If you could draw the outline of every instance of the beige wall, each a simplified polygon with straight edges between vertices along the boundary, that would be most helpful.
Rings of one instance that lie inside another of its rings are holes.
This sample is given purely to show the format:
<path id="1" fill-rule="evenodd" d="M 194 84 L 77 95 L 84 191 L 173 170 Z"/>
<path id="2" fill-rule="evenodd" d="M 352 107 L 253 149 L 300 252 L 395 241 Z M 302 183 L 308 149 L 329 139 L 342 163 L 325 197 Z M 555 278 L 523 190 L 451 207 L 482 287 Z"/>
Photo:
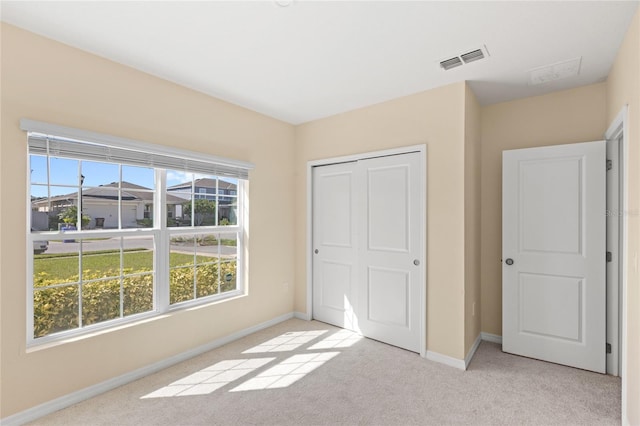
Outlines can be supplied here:
<path id="1" fill-rule="evenodd" d="M 627 344 L 626 353 L 627 365 L 625 386 L 627 391 L 627 412 L 623 413 L 631 425 L 640 425 L 640 276 L 638 272 L 638 254 L 640 250 L 640 186 L 640 171 L 638 166 L 640 158 L 640 9 L 636 14 L 618 54 L 607 81 L 607 124 L 612 122 L 626 103 L 629 107 L 628 112 L 628 184 L 627 193 L 628 209 L 632 214 L 627 215 L 628 231 L 628 251 L 626 312 L 627 332 L 624 338 Z"/>
<path id="2" fill-rule="evenodd" d="M 465 226 L 465 295 L 464 299 L 465 323 L 464 341 L 465 345 L 464 353 L 468 354 L 480 332 L 480 242 L 480 204 L 481 200 L 480 175 L 481 166 L 480 159 L 481 150 L 480 139 L 481 109 L 474 94 L 467 84 L 465 95 L 465 133 L 464 137 L 465 177 L 464 204 Z"/>
<path id="3" fill-rule="evenodd" d="M 606 114 L 606 83 L 601 83 L 575 89 L 483 107 L 481 125 L 482 142 L 481 167 L 481 227 L 482 231 L 481 254 L 481 327 L 483 332 L 502 335 L 501 240 L 502 236 L 501 220 L 502 190 L 502 150 L 591 141 L 602 140 L 607 127 Z"/>
<path id="4" fill-rule="evenodd" d="M 626 102 L 630 105 L 630 166 L 629 210 L 640 211 L 640 174 L 636 166 L 640 153 L 640 25 L 637 13 L 607 82 L 558 93 L 480 108 L 466 83 L 458 83 L 294 127 L 4 24 L 0 33 L 2 54 L 0 121 L 0 365 L 2 402 L 0 418 L 152 363 L 293 310 L 306 313 L 306 162 L 312 160 L 418 144 L 427 144 L 428 259 L 427 268 L 428 349 L 462 360 L 480 331 L 501 335 L 501 150 L 601 139 L 607 126 Z M 251 174 L 251 199 L 249 297 L 176 313 L 163 318 L 28 353 L 25 349 L 26 288 L 25 237 L 27 211 L 25 205 L 27 166 L 25 134 L 17 128 L 19 119 L 24 117 L 252 162 L 257 166 Z M 640 424 L 640 279 L 634 263 L 640 248 L 640 225 L 636 216 L 629 219 L 628 361 L 628 417 L 632 424 Z"/>
<path id="5" fill-rule="evenodd" d="M 464 358 L 464 269 L 461 265 L 465 255 L 464 242 L 464 193 L 465 177 L 464 173 L 465 83 L 458 83 L 305 124 L 296 128 L 296 209 L 298 213 L 296 225 L 297 255 L 295 310 L 306 313 L 306 198 L 306 161 L 419 144 L 427 144 L 427 276 L 427 344 L 429 350 L 460 359 Z"/>
<path id="6" fill-rule="evenodd" d="M 2 69 L 0 166 L 1 234 L 0 246 L 1 318 L 1 384 L 2 402 L 0 418 L 158 361 L 291 311 L 293 304 L 293 291 L 282 284 L 294 282 L 294 247 L 293 224 L 293 126 L 272 119 L 7 25 L 1 24 Z M 26 136 L 17 126 L 23 117 L 252 162 L 257 166 L 250 176 L 250 243 L 249 296 L 222 303 L 181 311 L 134 326 L 27 353 L 25 349 L 26 325 L 26 265 L 25 252 L 27 173 Z"/>

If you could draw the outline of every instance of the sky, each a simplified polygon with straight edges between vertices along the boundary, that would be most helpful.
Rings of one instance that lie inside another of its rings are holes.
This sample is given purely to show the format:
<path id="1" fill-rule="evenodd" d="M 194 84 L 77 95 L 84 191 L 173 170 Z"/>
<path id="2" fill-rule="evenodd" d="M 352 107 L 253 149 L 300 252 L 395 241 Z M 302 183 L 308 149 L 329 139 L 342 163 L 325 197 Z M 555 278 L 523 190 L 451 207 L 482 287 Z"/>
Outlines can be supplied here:
<path id="1" fill-rule="evenodd" d="M 94 187 L 120 181 L 119 165 L 115 164 L 50 157 L 50 182 L 52 196 L 72 193 L 78 185 L 78 174 L 84 175 L 83 188 Z M 47 156 L 30 155 L 31 183 L 31 196 L 36 197 L 47 197 Z M 155 190 L 154 170 L 150 168 L 122 165 L 122 180 Z M 206 177 L 204 175 L 172 170 L 167 170 L 167 187 L 189 181 L 193 178 Z M 235 179 L 221 178 L 223 180 L 236 183 Z"/>

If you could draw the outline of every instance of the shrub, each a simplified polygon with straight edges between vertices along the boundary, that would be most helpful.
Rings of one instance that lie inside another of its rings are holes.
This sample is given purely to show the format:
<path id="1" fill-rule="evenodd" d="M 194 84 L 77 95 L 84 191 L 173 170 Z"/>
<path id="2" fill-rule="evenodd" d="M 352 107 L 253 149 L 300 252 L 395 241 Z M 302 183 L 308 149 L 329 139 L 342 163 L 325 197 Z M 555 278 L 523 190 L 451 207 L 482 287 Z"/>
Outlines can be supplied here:
<path id="1" fill-rule="evenodd" d="M 136 222 L 139 226 L 147 228 L 153 227 L 153 219 L 149 218 L 145 218 L 141 219 L 137 219 Z"/>
<path id="2" fill-rule="evenodd" d="M 34 276 L 34 337 L 40 337 L 56 332 L 79 328 L 79 289 L 77 275 L 65 280 L 50 277 L 47 273 L 43 272 Z M 218 280 L 218 264 L 197 265 L 195 274 L 197 279 L 194 296 L 194 266 L 170 269 L 170 303 L 176 303 L 216 294 L 220 285 L 222 292 L 234 290 L 236 286 L 236 262 L 227 262 L 220 265 L 220 280 Z M 121 317 L 120 294 L 120 277 L 115 277 L 91 282 L 87 282 L 117 273 L 87 271 L 83 275 L 84 284 L 82 288 L 82 322 L 84 326 L 94 324 Z M 122 316 L 126 317 L 135 314 L 151 311 L 153 307 L 153 274 L 148 271 L 135 271 L 138 275 L 125 275 L 134 273 L 129 268 L 122 279 Z M 61 285 L 53 288 L 41 288 L 52 285 Z M 232 277 L 230 281 L 225 281 L 225 276 Z"/>
<path id="3" fill-rule="evenodd" d="M 77 220 L 78 210 L 76 206 L 69 206 L 58 215 L 60 220 L 67 224 L 76 224 Z M 91 221 L 91 217 L 83 213 L 81 217 L 82 227 L 86 227 Z"/>

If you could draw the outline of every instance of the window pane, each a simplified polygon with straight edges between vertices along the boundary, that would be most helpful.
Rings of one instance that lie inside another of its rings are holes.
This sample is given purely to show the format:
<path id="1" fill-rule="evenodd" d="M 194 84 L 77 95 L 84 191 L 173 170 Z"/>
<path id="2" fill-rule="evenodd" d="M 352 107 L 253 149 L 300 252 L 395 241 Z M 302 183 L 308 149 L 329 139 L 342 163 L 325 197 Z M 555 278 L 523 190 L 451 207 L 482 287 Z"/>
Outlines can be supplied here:
<path id="1" fill-rule="evenodd" d="M 73 285 L 41 289 L 34 289 L 33 314 L 34 312 L 34 339 L 39 337 L 58 332 L 77 328 L 79 327 L 78 314 L 79 305 L 78 288 L 78 284 Z"/>
<path id="2" fill-rule="evenodd" d="M 124 274 L 128 274 L 153 271 L 154 242 L 152 236 L 145 236 L 143 237 L 127 237 L 123 238 L 123 262 Z"/>
<path id="3" fill-rule="evenodd" d="M 224 226 L 237 224 L 237 193 L 238 181 L 234 179 L 221 179 L 216 176 L 195 175 L 169 171 L 167 177 L 173 177 L 167 189 L 167 198 L 168 226 Z"/>
<path id="4" fill-rule="evenodd" d="M 219 184 L 219 196 L 218 200 L 219 206 L 219 223 L 221 226 L 232 225 L 237 225 L 237 198 L 236 196 L 238 188 L 238 179 L 223 178 L 225 179 L 219 179 L 218 186 Z"/>
<path id="5" fill-rule="evenodd" d="M 197 259 L 198 263 L 204 263 L 213 262 L 217 261 L 219 248 L 218 247 L 218 240 L 215 234 L 200 234 L 196 236 L 196 251 Z"/>
<path id="6" fill-rule="evenodd" d="M 57 230 L 57 224 L 58 220 L 57 215 L 53 215 L 54 217 L 51 225 L 48 211 L 49 207 L 47 193 L 47 186 L 35 185 L 31 185 L 31 222 L 30 227 L 32 231 L 47 231 L 51 228 Z"/>
<path id="7" fill-rule="evenodd" d="M 30 155 L 30 181 L 33 183 L 39 183 L 46 184 L 48 183 L 47 172 L 47 157 L 43 156 L 35 155 Z"/>
<path id="8" fill-rule="evenodd" d="M 31 202 L 33 203 L 43 200 L 41 199 L 46 199 L 48 196 L 48 186 L 46 185 L 32 184 L 31 187 Z M 45 206 L 46 208 L 46 203 Z"/>
<path id="9" fill-rule="evenodd" d="M 207 264 L 205 265 L 200 265 L 196 267 L 196 296 L 197 298 L 213 295 L 218 293 L 218 268 L 216 264 Z"/>
<path id="10" fill-rule="evenodd" d="M 226 292 L 233 291 L 237 289 L 237 261 L 233 260 L 235 261 L 224 262 L 220 264 L 221 292 Z"/>
<path id="11" fill-rule="evenodd" d="M 137 228 L 152 227 L 154 223 L 153 220 L 153 193 L 144 191 L 139 191 L 123 190 L 122 194 L 121 215 L 123 228 Z"/>
<path id="12" fill-rule="evenodd" d="M 120 276 L 120 236 L 113 238 L 85 240 L 81 242 L 83 251 L 82 262 L 82 280 L 85 281 L 103 278 Z"/>
<path id="13" fill-rule="evenodd" d="M 71 282 L 77 282 L 79 279 L 79 243 L 67 243 L 52 240 L 48 242 L 48 248 L 45 254 L 41 256 L 34 256 L 33 264 L 34 284 L 36 288 Z"/>
<path id="14" fill-rule="evenodd" d="M 136 219 L 137 227 L 142 228 L 150 228 L 154 226 L 154 216 L 153 201 L 148 202 L 144 202 L 142 209 L 142 218 Z"/>
<path id="15" fill-rule="evenodd" d="M 237 203 L 237 199 L 234 197 L 226 197 L 227 201 L 220 201 L 219 212 L 219 226 L 226 226 L 237 225 L 237 216 L 238 212 Z"/>
<path id="16" fill-rule="evenodd" d="M 185 201 L 184 201 L 179 204 L 175 204 L 173 208 L 175 212 L 173 218 L 174 216 L 174 226 L 192 226 L 192 222 L 190 214 L 186 212 L 190 212 L 192 207 L 192 200 L 190 199 Z M 171 210 L 171 206 L 167 206 L 169 212 Z M 189 196 L 191 197 L 191 193 Z"/>
<path id="17" fill-rule="evenodd" d="M 120 180 L 119 164 L 88 161 L 81 161 L 81 175 L 82 185 L 85 187 L 109 186 L 117 188 Z"/>
<path id="18" fill-rule="evenodd" d="M 132 166 L 122 165 L 122 175 L 123 187 L 126 187 L 125 182 L 135 186 L 139 189 L 147 189 L 151 190 L 155 189 L 155 174 L 154 169 Z"/>
<path id="19" fill-rule="evenodd" d="M 82 194 L 83 194 L 81 207 L 83 212 L 83 227 L 86 229 L 118 229 L 118 213 L 119 191 L 117 186 L 106 186 L 90 188 L 84 188 Z M 125 203 L 123 199 L 123 208 Z"/>
<path id="20" fill-rule="evenodd" d="M 154 240 L 152 236 L 145 237 L 123 237 L 123 274 L 125 274 L 123 281 L 123 307 L 125 316 L 149 311 L 153 309 L 153 292 Z M 145 272 L 151 272 L 143 275 L 137 275 Z M 137 274 L 134 276 L 126 276 L 131 274 Z"/>
<path id="21" fill-rule="evenodd" d="M 77 188 L 50 186 L 51 197 L 47 198 L 46 188 L 32 185 L 32 194 L 36 194 L 37 199 L 32 199 L 31 206 L 33 210 L 44 212 L 49 212 L 50 219 L 49 222 L 49 229 L 54 230 L 60 230 L 66 223 L 75 224 L 77 221 L 77 211 L 76 204 L 78 197 Z"/>
<path id="22" fill-rule="evenodd" d="M 194 265 L 195 243 L 195 239 L 193 235 L 173 235 L 170 240 L 170 266 L 172 267 L 190 265 Z"/>
<path id="23" fill-rule="evenodd" d="M 195 239 L 195 235 L 175 235 L 170 238 L 170 303 L 172 304 L 188 300 L 192 300 L 194 296 Z"/>
<path id="24" fill-rule="evenodd" d="M 131 228 L 138 228 L 138 222 L 137 224 L 138 217 L 142 218 L 144 211 L 144 204 L 134 200 L 132 201 L 127 200 L 126 194 L 123 193 L 123 198 L 121 206 L 122 229 Z"/>
<path id="25" fill-rule="evenodd" d="M 215 200 L 201 198 L 199 199 L 195 199 L 193 203 L 193 215 L 191 213 L 191 209 L 185 208 L 185 213 L 190 216 L 193 216 L 193 224 L 195 226 L 215 226 L 216 224 L 217 209 Z"/>
<path id="26" fill-rule="evenodd" d="M 188 192 L 192 192 L 192 184 L 194 177 L 194 173 L 188 173 L 180 171 L 172 170 L 167 170 L 167 191 L 170 192 L 177 191 Z"/>
<path id="27" fill-rule="evenodd" d="M 170 271 L 170 304 L 174 304 L 179 302 L 191 300 L 194 298 L 194 266 L 188 267 L 172 268 Z"/>
<path id="28" fill-rule="evenodd" d="M 235 260 L 237 257 L 237 243 L 238 233 L 222 233 L 218 234 L 220 250 L 220 257 L 224 260 Z"/>
<path id="29" fill-rule="evenodd" d="M 121 182 L 122 194 L 122 222 L 123 228 L 144 227 L 153 227 L 153 205 L 154 201 L 153 182 L 151 182 L 151 188 L 126 181 Z"/>
<path id="30" fill-rule="evenodd" d="M 167 170 L 167 186 L 165 208 L 167 212 L 167 227 L 192 226 L 192 215 L 191 215 L 193 195 L 193 184 L 194 174 L 171 170 Z"/>
<path id="31" fill-rule="evenodd" d="M 221 261 L 220 268 L 220 282 L 221 292 L 233 291 L 237 289 L 237 255 L 238 233 L 223 233 L 218 235 L 220 246 L 220 257 Z"/>
<path id="32" fill-rule="evenodd" d="M 89 325 L 121 317 L 120 316 L 120 278 L 86 283 L 82 289 L 82 317 L 83 325 Z"/>
<path id="33" fill-rule="evenodd" d="M 80 182 L 78 171 L 79 171 L 79 160 L 50 157 L 50 185 L 68 185 L 79 186 Z"/>
<path id="34" fill-rule="evenodd" d="M 136 276 L 124 277 L 123 282 L 123 300 L 124 316 L 132 315 L 153 310 L 153 274 L 145 274 Z"/>
<path id="35" fill-rule="evenodd" d="M 189 216 L 185 216 L 185 207 L 189 212 L 191 208 L 191 193 L 175 192 L 171 193 L 167 193 L 166 196 L 167 226 L 171 227 L 182 226 L 191 226 L 191 221 Z"/>
<path id="36" fill-rule="evenodd" d="M 216 176 L 197 176 L 194 182 L 194 191 L 193 222 L 194 226 L 216 226 L 218 219 L 218 180 Z"/>

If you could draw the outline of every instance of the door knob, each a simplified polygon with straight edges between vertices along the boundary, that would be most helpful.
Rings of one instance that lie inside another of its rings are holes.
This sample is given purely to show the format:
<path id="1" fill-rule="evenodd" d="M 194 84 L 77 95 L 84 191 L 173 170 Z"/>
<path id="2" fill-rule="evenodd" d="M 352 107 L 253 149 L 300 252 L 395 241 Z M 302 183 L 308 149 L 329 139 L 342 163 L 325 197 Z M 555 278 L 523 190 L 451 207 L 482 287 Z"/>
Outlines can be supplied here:
<path id="1" fill-rule="evenodd" d="M 514 264 L 514 263 L 513 259 L 509 258 L 507 258 L 505 262 L 506 264 L 510 266 Z"/>
<path id="2" fill-rule="evenodd" d="M 316 248 L 314 251 L 315 254 L 318 254 L 319 252 L 318 248 L 317 250 Z"/>
<path id="3" fill-rule="evenodd" d="M 413 263 L 415 266 L 419 266 L 420 265 L 420 261 L 417 259 L 416 258 L 413 262 Z"/>

